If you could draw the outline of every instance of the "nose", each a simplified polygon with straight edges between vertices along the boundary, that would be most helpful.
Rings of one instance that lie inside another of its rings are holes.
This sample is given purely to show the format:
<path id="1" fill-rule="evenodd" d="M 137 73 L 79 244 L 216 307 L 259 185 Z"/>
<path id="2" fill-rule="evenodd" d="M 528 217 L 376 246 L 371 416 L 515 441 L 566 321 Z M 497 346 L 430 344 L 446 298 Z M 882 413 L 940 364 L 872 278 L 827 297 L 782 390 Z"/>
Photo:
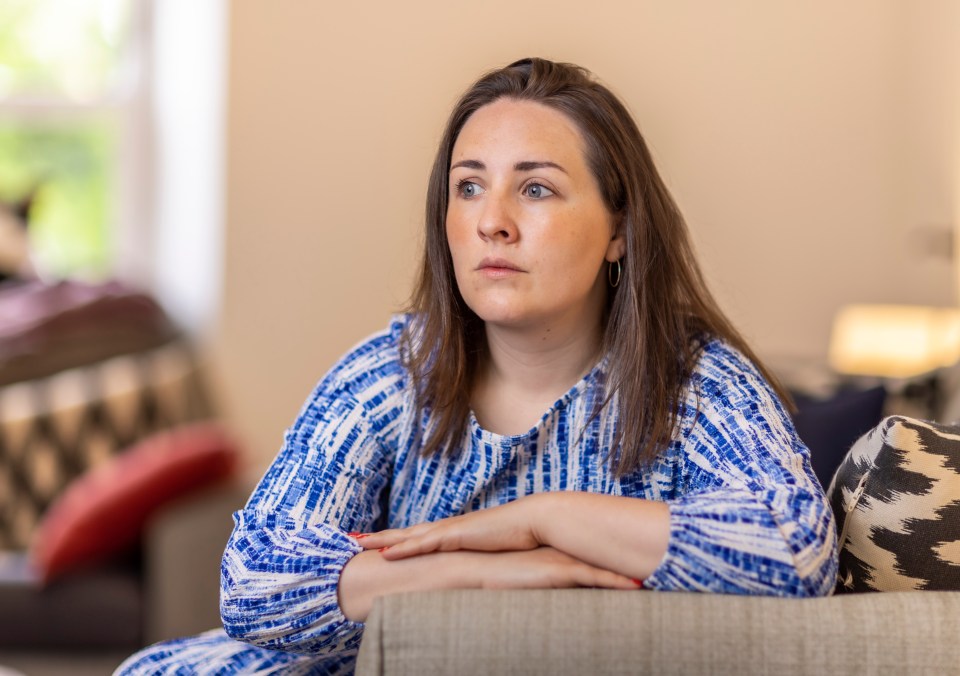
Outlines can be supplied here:
<path id="1" fill-rule="evenodd" d="M 477 226 L 478 236 L 483 240 L 495 240 L 507 243 L 515 241 L 518 237 L 519 233 L 509 200 L 497 195 L 491 189 L 485 197 L 483 208 Z"/>

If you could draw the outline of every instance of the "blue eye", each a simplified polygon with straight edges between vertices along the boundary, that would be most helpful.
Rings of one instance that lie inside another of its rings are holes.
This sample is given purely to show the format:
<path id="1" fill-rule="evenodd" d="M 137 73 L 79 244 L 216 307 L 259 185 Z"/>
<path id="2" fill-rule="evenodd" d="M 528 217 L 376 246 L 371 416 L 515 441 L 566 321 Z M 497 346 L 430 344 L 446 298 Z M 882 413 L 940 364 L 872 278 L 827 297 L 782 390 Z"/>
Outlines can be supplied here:
<path id="1" fill-rule="evenodd" d="M 456 192 L 461 196 L 465 198 L 472 198 L 482 193 L 483 189 L 475 182 L 467 180 L 460 180 L 456 186 Z"/>
<path id="2" fill-rule="evenodd" d="M 541 184 L 533 183 L 524 188 L 524 193 L 528 196 L 534 199 L 542 199 L 554 195 L 555 193 Z"/>

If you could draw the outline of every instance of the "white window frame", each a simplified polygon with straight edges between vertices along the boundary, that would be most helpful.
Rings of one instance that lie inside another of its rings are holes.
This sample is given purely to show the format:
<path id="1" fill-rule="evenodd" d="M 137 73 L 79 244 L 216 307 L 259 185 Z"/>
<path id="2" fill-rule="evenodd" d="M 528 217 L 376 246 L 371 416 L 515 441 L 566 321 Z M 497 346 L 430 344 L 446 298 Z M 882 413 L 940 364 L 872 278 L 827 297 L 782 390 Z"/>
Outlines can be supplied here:
<path id="1" fill-rule="evenodd" d="M 112 273 L 117 277 L 154 293 L 181 325 L 195 333 L 206 333 L 214 327 L 221 294 L 228 11 L 228 0 L 133 0 L 120 86 L 96 101 L 80 103 L 54 97 L 0 97 L 0 117 L 17 122 L 35 123 L 113 116 L 120 125 L 114 172 L 113 222 L 108 224 Z"/>

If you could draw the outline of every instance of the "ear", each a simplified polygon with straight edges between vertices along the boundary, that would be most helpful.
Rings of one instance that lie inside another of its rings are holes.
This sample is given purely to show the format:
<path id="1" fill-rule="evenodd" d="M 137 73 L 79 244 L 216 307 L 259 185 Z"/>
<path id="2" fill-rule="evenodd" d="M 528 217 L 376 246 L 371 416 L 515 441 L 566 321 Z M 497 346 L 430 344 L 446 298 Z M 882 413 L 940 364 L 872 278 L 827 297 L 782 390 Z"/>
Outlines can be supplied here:
<path id="1" fill-rule="evenodd" d="M 616 217 L 612 231 L 613 233 L 605 254 L 605 260 L 611 263 L 620 259 L 626 254 L 626 242 L 624 217 L 621 215 Z"/>

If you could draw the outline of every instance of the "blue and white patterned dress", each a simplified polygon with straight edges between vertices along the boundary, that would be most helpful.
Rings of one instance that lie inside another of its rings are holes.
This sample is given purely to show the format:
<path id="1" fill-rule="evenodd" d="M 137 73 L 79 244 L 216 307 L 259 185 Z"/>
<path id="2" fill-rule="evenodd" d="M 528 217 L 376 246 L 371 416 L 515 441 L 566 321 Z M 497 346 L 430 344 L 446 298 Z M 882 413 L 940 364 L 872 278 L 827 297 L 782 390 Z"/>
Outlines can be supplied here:
<path id="1" fill-rule="evenodd" d="M 280 452 L 236 520 L 222 563 L 221 606 L 224 629 L 153 646 L 129 658 L 119 670 L 123 674 L 188 673 L 352 673 L 364 624 L 346 620 L 337 603 L 337 584 L 342 567 L 362 549 L 345 533 L 401 527 L 502 504 L 532 493 L 547 491 L 586 491 L 665 501 L 670 509 L 670 540 L 665 558 L 643 585 L 648 589 L 793 596 L 828 595 L 836 577 L 836 537 L 833 516 L 810 466 L 808 453 L 777 397 L 753 365 L 742 354 L 720 340 L 707 340 L 690 381 L 675 438 L 650 468 L 615 479 L 602 461 L 622 412 L 615 397 L 599 416 L 589 418 L 604 390 L 604 360 L 558 400 L 526 435 L 501 436 L 482 429 L 472 415 L 459 454 L 421 458 L 416 428 L 428 431 L 433 423 L 430 412 L 414 409 L 409 377 L 400 363 L 399 342 L 408 317 L 398 316 L 387 330 L 375 335 L 346 355 L 317 386 L 286 435 Z"/>

